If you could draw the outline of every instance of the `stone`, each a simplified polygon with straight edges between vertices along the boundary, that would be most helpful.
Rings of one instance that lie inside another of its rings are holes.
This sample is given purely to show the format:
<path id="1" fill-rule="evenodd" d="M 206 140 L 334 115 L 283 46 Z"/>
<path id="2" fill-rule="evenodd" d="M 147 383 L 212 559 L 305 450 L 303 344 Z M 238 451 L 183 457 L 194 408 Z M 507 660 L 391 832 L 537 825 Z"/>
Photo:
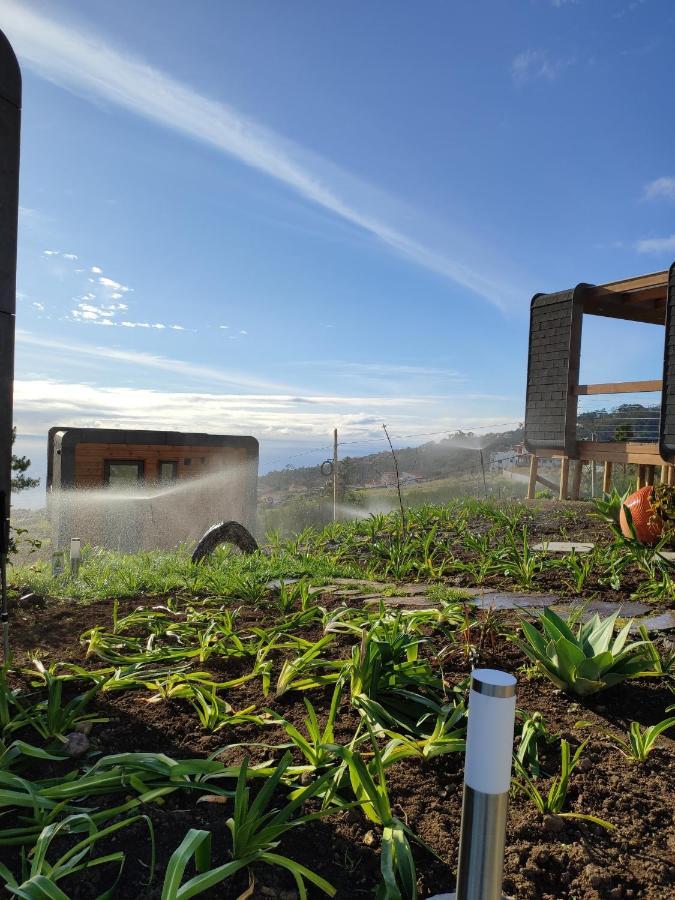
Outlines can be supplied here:
<path id="1" fill-rule="evenodd" d="M 553 834 L 558 834 L 564 829 L 564 819 L 557 815 L 545 815 L 543 822 L 544 831 Z"/>
<path id="2" fill-rule="evenodd" d="M 594 544 L 590 542 L 560 541 L 550 541 L 532 545 L 531 549 L 535 551 L 545 552 L 553 554 L 564 554 L 574 552 L 581 554 L 588 553 L 593 550 Z"/>
<path id="3" fill-rule="evenodd" d="M 85 754 L 89 748 L 89 740 L 86 735 L 81 732 L 77 731 L 66 735 L 66 741 L 65 752 L 71 757 L 76 758 Z"/>

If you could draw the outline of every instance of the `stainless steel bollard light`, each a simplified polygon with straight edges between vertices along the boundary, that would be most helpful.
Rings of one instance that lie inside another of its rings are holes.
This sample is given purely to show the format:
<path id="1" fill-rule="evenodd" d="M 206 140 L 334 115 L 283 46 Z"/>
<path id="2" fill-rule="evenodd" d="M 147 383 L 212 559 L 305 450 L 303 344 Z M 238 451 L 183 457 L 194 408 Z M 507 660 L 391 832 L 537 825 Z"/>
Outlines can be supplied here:
<path id="1" fill-rule="evenodd" d="M 456 900 L 501 900 L 507 809 L 512 759 L 516 696 L 516 678 L 500 670 L 474 669 L 471 682 L 465 762 L 464 788 L 456 895 Z"/>

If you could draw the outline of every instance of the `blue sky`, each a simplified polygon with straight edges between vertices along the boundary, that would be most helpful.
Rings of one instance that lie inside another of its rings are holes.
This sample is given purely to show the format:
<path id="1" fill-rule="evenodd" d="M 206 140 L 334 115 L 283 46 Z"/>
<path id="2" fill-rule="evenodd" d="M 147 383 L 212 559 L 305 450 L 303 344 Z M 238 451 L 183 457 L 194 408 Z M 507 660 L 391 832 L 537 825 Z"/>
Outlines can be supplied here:
<path id="1" fill-rule="evenodd" d="M 17 50 L 24 78 L 15 415 L 22 449 L 43 472 L 47 428 L 53 424 L 110 425 L 253 434 L 260 440 L 263 468 L 323 459 L 334 425 L 355 455 L 380 446 L 383 421 L 401 445 L 424 440 L 422 434 L 516 423 L 523 415 L 529 301 L 532 293 L 663 269 L 675 258 L 675 171 L 671 101 L 675 12 L 668 0 L 476 0 L 470 3 L 344 2 L 339 4 L 149 0 L 0 1 L 0 23 Z M 592 381 L 660 377 L 661 329 L 586 319 L 582 376 Z"/>

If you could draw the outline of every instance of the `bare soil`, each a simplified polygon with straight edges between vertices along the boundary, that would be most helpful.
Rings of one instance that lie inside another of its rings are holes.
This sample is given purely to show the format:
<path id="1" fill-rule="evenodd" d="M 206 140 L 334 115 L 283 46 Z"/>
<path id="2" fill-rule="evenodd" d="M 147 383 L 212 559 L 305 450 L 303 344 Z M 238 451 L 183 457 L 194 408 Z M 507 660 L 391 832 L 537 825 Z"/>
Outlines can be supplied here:
<path id="1" fill-rule="evenodd" d="M 507 894 L 520 899 L 646 898 L 656 900 L 675 896 L 675 835 L 673 824 L 675 789 L 675 743 L 665 736 L 644 765 L 632 763 L 599 737 L 587 745 L 583 765 L 572 774 L 566 810 L 596 815 L 617 826 L 613 831 L 571 820 L 544 820 L 521 793 L 512 797 L 509 808 L 504 887 Z M 189 705 L 180 701 L 148 704 L 146 692 L 102 694 L 92 708 L 110 719 L 92 730 L 90 754 L 148 750 L 178 758 L 201 757 L 223 748 L 222 761 L 235 764 L 247 752 L 252 761 L 281 757 L 282 751 L 227 746 L 252 742 L 281 745 L 287 737 L 278 726 L 226 728 L 214 734 L 202 729 Z M 439 855 L 440 861 L 420 846 L 414 847 L 421 898 L 453 889 L 458 847 L 464 756 L 455 752 L 424 763 L 406 760 L 386 770 L 394 812 Z M 631 720 L 650 725 L 661 720 L 674 695 L 663 681 L 637 680 L 584 700 L 560 693 L 547 681 L 527 678 L 521 668 L 527 661 L 514 645 L 501 636 L 487 642 L 480 661 L 518 674 L 518 707 L 542 713 L 550 729 L 578 745 L 583 735 L 574 725 L 582 718 L 623 734 Z M 372 896 L 379 879 L 379 831 L 356 809 L 292 830 L 277 849 L 318 872 L 336 887 L 339 900 Z M 125 899 L 158 897 L 166 861 L 191 826 L 212 830 L 214 847 L 225 862 L 230 839 L 225 824 L 232 804 L 198 803 L 195 794 L 176 792 L 162 806 L 150 805 L 144 810 L 154 823 L 159 869 L 152 885 L 145 884 L 150 849 L 144 824 L 120 831 L 109 841 L 109 849 L 122 849 L 128 858 L 115 896 Z M 95 668 L 96 660 L 85 660 L 80 635 L 90 626 L 111 624 L 112 600 L 84 604 L 35 598 L 27 603 L 13 602 L 11 632 L 16 666 L 26 664 L 30 653 L 37 650 L 46 663 L 65 659 Z M 263 697 L 258 679 L 231 691 L 227 698 L 237 710 L 254 703 L 260 710 L 270 708 L 301 724 L 305 714 L 302 693 Z M 278 868 L 258 867 L 253 874 L 252 898 L 274 897 L 287 900 L 297 897 L 293 880 Z M 110 884 L 111 874 L 102 867 L 62 885 L 74 900 L 92 898 Z M 470 671 L 462 648 L 443 662 L 443 674 L 449 684 L 459 683 Z M 338 718 L 337 741 L 348 742 L 357 725 L 357 715 L 344 697 Z M 200 667 L 220 678 L 241 674 L 241 661 L 212 658 Z M 247 889 L 249 876 L 244 874 L 203 896 L 236 898 Z M 309 696 L 323 719 L 328 712 L 331 689 L 311 691 Z M 333 656 L 348 656 L 350 639 L 339 637 L 333 646 Z M 120 615 L 148 601 L 141 597 L 120 601 Z M 554 774 L 558 769 L 557 753 L 544 756 L 543 769 Z M 12 848 L 3 848 L 3 862 L 16 867 L 17 855 Z M 73 763 L 57 763 L 49 776 L 72 769 Z M 252 610 L 242 622 L 259 620 L 265 613 Z M 45 777 L 47 769 L 36 767 L 27 777 Z M 336 601 L 327 596 L 318 601 L 328 606 Z M 432 634 L 428 657 L 435 660 Z M 35 734 L 19 735 L 35 743 Z M 11 816 L 3 816 L 3 825 L 11 825 Z M 302 633 L 314 640 L 312 629 Z M 325 896 L 312 890 L 311 897 Z"/>

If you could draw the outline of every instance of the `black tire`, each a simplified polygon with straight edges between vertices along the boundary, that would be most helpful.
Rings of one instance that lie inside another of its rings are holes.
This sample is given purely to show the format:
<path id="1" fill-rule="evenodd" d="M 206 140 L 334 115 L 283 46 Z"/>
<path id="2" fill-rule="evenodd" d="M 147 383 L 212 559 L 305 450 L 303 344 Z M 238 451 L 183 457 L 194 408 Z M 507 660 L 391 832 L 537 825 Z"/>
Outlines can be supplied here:
<path id="1" fill-rule="evenodd" d="M 192 555 L 192 562 L 196 564 L 208 556 L 221 544 L 228 543 L 235 545 L 243 554 L 250 554 L 256 552 L 259 548 L 255 539 L 245 527 L 236 521 L 219 522 L 209 528 L 199 541 Z"/>

